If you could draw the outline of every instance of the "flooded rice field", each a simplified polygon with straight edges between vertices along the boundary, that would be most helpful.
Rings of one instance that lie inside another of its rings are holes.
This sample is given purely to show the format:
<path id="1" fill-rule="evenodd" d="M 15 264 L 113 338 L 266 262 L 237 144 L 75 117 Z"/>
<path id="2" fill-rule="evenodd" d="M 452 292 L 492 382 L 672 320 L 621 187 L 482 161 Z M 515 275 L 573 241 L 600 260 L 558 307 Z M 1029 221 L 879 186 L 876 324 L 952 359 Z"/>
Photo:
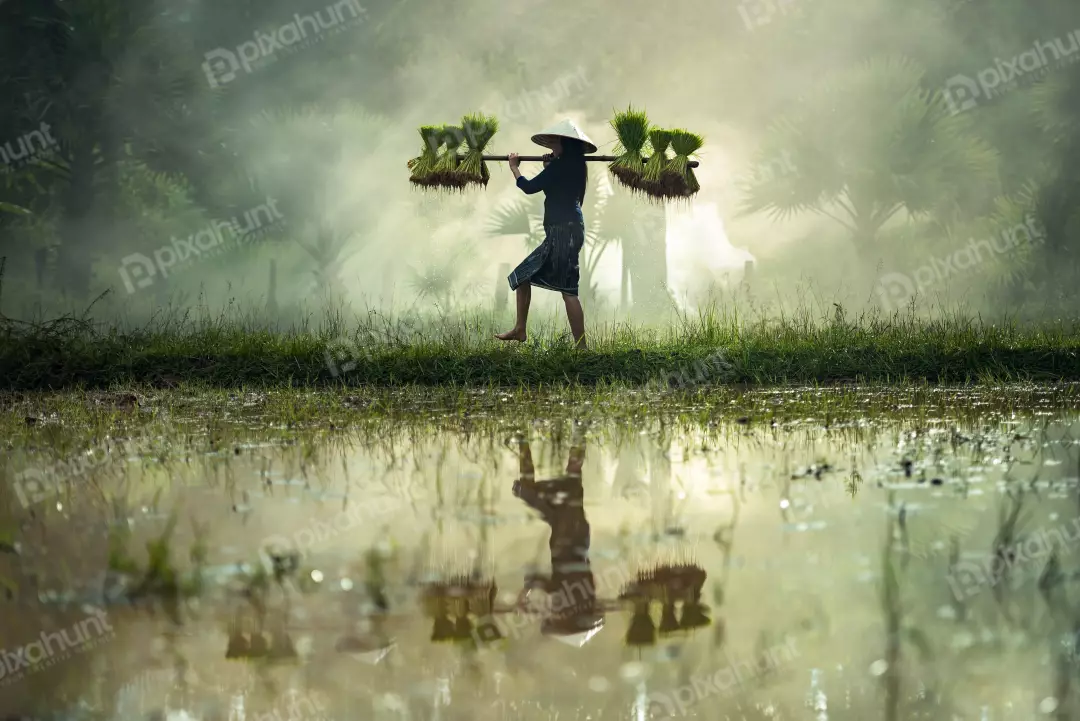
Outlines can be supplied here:
<path id="1" fill-rule="evenodd" d="M 0 504 L 0 711 L 36 718 L 441 721 L 491 719 L 967 719 L 983 721 L 1080 718 L 1080 597 L 1076 589 L 1080 540 L 1080 392 L 1070 385 L 995 389 L 800 389 L 700 392 L 680 398 L 624 390 L 585 397 L 476 393 L 450 400 L 417 392 L 379 395 L 133 394 L 11 396 L 4 399 Z"/>

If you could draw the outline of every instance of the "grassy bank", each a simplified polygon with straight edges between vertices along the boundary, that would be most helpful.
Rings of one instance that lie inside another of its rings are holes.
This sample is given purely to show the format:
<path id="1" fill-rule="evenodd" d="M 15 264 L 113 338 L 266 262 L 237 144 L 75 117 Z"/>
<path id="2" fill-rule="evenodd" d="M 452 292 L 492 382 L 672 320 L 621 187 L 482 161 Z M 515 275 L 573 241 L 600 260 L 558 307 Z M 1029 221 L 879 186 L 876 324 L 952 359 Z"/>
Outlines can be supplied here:
<path id="1" fill-rule="evenodd" d="M 434 321 L 392 320 L 371 313 L 358 322 L 337 317 L 285 331 L 225 317 L 164 319 L 141 328 L 120 328 L 70 318 L 44 323 L 3 322 L 0 326 L 0 387 L 10 390 L 54 389 L 76 387 L 103 388 L 123 384 L 170 386 L 189 381 L 224 388 L 241 387 L 438 384 L 518 386 L 613 383 L 686 388 L 717 384 L 764 384 L 866 382 L 1080 381 L 1080 319 L 1037 326 L 991 323 L 955 316 L 928 320 L 910 315 L 846 317 L 840 312 L 820 320 L 807 314 L 742 323 L 734 316 L 708 312 L 661 331 L 602 323 L 591 328 L 590 351 L 574 350 L 562 324 L 535 325 L 527 344 L 504 345 L 490 338 L 497 327 L 492 318 L 478 316 Z"/>

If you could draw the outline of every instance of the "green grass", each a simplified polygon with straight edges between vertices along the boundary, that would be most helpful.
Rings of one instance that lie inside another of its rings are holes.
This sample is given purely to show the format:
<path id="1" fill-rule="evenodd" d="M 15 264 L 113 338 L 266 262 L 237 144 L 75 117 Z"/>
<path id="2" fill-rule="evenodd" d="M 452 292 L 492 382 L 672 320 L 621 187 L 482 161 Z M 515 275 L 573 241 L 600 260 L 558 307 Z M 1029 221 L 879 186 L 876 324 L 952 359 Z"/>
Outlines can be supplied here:
<path id="1" fill-rule="evenodd" d="M 807 314 L 747 322 L 714 311 L 683 320 L 664 331 L 613 324 L 591 326 L 590 351 L 576 351 L 562 326 L 533 324 L 527 345 L 504 345 L 490 337 L 501 325 L 488 314 L 425 322 L 414 319 L 392 320 L 373 312 L 354 322 L 330 315 L 322 323 L 281 331 L 237 317 L 163 317 L 143 328 L 124 329 L 71 318 L 32 324 L 0 320 L 0 388 L 11 390 L 106 388 L 117 384 L 170 385 L 186 382 L 224 388 L 365 385 L 553 386 L 610 384 L 692 387 L 739 384 L 760 385 L 862 382 L 926 382 L 1080 381 L 1080 320 L 1036 326 L 986 323 L 956 316 L 927 321 L 911 315 L 866 315 L 849 321 L 839 309 L 834 316 L 816 319 Z"/>

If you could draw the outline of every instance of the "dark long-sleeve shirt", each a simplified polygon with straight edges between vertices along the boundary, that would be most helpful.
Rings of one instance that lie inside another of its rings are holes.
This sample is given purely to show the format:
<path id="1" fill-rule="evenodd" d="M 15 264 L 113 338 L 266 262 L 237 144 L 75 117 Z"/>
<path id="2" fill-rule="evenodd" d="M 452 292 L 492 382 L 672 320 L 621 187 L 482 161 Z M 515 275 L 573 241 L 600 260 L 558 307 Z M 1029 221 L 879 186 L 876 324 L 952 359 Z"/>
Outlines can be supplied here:
<path id="1" fill-rule="evenodd" d="M 544 215 L 544 225 L 571 222 L 584 222 L 582 208 L 586 187 L 586 178 L 582 168 L 578 165 L 565 162 L 556 158 L 540 173 L 530 180 L 521 175 L 517 180 L 517 186 L 525 193 L 530 195 L 541 191 L 545 192 Z"/>

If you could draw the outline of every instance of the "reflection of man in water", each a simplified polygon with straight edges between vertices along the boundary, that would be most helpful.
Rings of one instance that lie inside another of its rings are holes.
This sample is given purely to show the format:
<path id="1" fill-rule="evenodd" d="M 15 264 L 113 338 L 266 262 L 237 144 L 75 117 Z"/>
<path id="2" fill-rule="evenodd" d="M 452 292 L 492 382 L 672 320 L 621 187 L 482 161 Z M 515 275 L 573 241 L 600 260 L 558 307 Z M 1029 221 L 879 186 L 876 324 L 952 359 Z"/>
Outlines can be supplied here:
<path id="1" fill-rule="evenodd" d="M 519 454 L 520 477 L 513 487 L 514 494 L 538 512 L 551 529 L 550 543 L 551 575 L 530 574 L 526 578 L 526 590 L 538 588 L 548 593 L 550 607 L 540 630 L 544 635 L 571 636 L 593 632 L 603 625 L 603 616 L 597 603 L 594 579 L 589 562 L 590 530 L 583 507 L 583 492 L 581 472 L 585 451 L 584 437 L 577 436 L 573 442 L 565 476 L 537 483 L 530 448 L 527 442 L 521 443 Z"/>

